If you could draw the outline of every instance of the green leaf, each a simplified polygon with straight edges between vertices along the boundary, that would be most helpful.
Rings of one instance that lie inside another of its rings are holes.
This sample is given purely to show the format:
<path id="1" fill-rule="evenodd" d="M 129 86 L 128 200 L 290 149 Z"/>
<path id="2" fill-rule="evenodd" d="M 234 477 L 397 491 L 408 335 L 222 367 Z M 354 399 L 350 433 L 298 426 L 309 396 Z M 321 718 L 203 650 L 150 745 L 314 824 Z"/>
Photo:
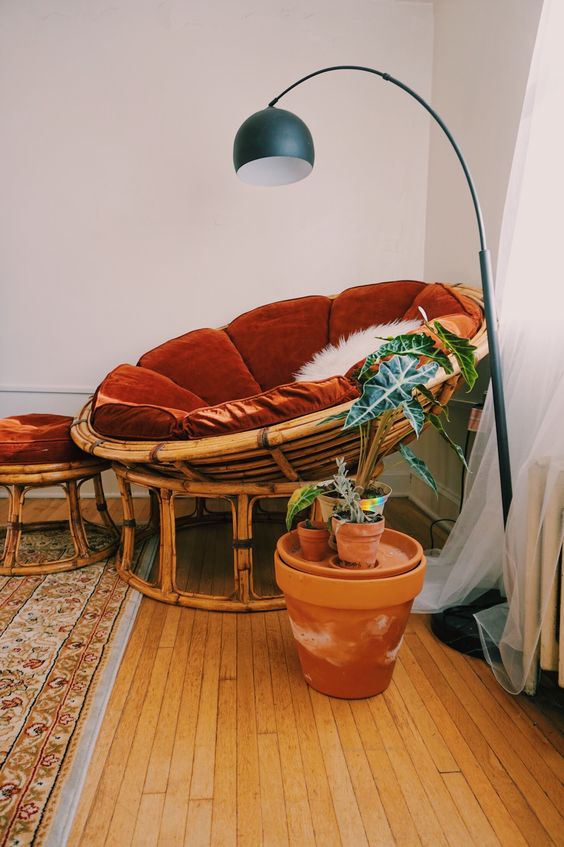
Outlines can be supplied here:
<path id="1" fill-rule="evenodd" d="M 474 352 L 476 348 L 468 339 L 462 338 L 444 328 L 438 321 L 434 321 L 433 330 L 448 350 L 453 354 L 457 361 L 462 375 L 468 386 L 468 390 L 471 390 L 475 383 L 478 376 L 476 368 Z"/>
<path id="2" fill-rule="evenodd" d="M 340 412 L 323 419 L 317 422 L 316 427 L 326 423 L 336 421 L 343 420 L 347 417 L 348 411 L 344 410 Z"/>
<path id="3" fill-rule="evenodd" d="M 367 372 L 369 372 L 372 366 L 377 363 L 380 359 L 380 355 L 379 351 L 377 351 L 368 355 L 365 360 L 358 374 L 357 378 L 359 382 L 362 381 Z"/>
<path id="4" fill-rule="evenodd" d="M 343 429 L 351 429 L 376 418 L 385 411 L 397 409 L 412 399 L 413 391 L 416 387 L 434 377 L 438 369 L 437 363 L 433 362 L 420 365 L 418 360 L 409 355 L 397 355 L 388 361 L 381 363 L 379 371 L 363 384 L 361 397 L 353 403 L 348 413 Z"/>
<path id="5" fill-rule="evenodd" d="M 444 414 L 447 421 L 450 420 L 448 407 L 440 402 L 427 387 L 423 385 L 418 385 L 417 389 L 421 394 L 435 406 L 439 406 L 441 409 L 441 413 Z"/>
<path id="6" fill-rule="evenodd" d="M 416 333 L 412 334 L 400 335 L 381 346 L 378 351 L 378 356 L 383 357 L 395 354 L 407 354 L 414 355 L 418 358 L 423 356 L 435 361 L 444 369 L 446 373 L 452 373 L 453 369 L 452 364 L 446 354 L 441 350 L 437 348 L 435 340 L 425 333 Z"/>
<path id="7" fill-rule="evenodd" d="M 307 485 L 293 491 L 287 505 L 286 526 L 289 532 L 292 526 L 293 521 L 296 515 L 311 505 L 324 490 L 315 485 Z"/>
<path id="8" fill-rule="evenodd" d="M 412 427 L 418 438 L 425 423 L 425 413 L 419 402 L 415 398 L 411 398 L 410 400 L 403 403 L 402 405 L 405 417 Z"/>
<path id="9" fill-rule="evenodd" d="M 407 462 L 416 475 L 420 477 L 435 493 L 438 497 L 438 490 L 434 479 L 429 469 L 423 460 L 416 456 L 410 448 L 401 443 L 399 449 L 401 454 Z"/>
<path id="10" fill-rule="evenodd" d="M 431 423 L 455 453 L 463 465 L 468 471 L 468 465 L 462 448 L 454 442 L 452 440 L 446 431 L 440 418 L 436 415 L 431 413 L 427 416 Z"/>

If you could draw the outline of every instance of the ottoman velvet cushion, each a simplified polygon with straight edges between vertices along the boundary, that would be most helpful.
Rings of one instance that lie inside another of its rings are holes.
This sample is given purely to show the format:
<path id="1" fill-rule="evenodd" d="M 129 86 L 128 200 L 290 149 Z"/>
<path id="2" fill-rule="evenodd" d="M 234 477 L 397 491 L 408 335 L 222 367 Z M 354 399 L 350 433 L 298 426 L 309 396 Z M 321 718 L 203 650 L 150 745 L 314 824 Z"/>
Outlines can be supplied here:
<path id="1" fill-rule="evenodd" d="M 48 414 L 28 414 L 0 419 L 0 464 L 50 464 L 85 460 L 88 456 L 75 445 L 70 436 L 70 428 L 72 417 Z"/>

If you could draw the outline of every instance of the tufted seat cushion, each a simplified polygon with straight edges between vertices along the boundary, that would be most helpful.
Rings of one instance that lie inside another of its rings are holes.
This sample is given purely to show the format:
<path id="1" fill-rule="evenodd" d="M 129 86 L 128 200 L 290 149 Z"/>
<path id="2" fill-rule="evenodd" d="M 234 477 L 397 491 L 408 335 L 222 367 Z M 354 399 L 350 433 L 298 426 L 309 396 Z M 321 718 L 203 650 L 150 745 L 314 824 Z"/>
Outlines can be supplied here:
<path id="1" fill-rule="evenodd" d="M 14 416 L 0 420 L 0 464 L 49 464 L 64 463 L 88 459 L 88 456 L 75 445 L 70 436 L 71 417 L 49 414 L 26 414 L 28 415 Z"/>
<path id="2" fill-rule="evenodd" d="M 121 365 L 110 373 L 98 388 L 94 401 L 92 422 L 98 433 L 113 438 L 154 440 L 193 439 L 244 431 L 280 423 L 352 400 L 359 395 L 355 386 L 346 376 L 339 375 L 314 383 L 292 383 L 292 374 L 328 343 L 377 323 L 421 317 L 417 307 L 422 306 L 430 319 L 448 315 L 455 322 L 460 336 L 473 337 L 483 317 L 480 308 L 470 299 L 439 283 L 431 284 L 408 280 L 365 285 L 348 289 L 336 297 L 310 296 L 268 304 L 244 313 L 222 329 L 199 329 L 166 342 L 143 355 L 136 366 Z"/>

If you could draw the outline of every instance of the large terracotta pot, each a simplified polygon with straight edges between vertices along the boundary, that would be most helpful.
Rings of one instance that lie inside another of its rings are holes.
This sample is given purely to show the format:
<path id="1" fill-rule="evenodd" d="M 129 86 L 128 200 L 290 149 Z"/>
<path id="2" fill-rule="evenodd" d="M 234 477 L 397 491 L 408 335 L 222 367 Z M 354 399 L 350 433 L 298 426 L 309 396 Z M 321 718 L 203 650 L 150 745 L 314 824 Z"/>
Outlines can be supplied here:
<path id="1" fill-rule="evenodd" d="M 426 564 L 422 549 L 419 543 L 405 534 L 385 529 L 381 543 L 377 568 L 367 570 L 351 570 L 332 567 L 329 559 L 319 563 L 307 562 L 300 557 L 296 532 L 288 533 L 279 540 L 275 557 L 276 581 L 285 595 L 288 613 L 305 679 L 312 688 L 331 696 L 350 699 L 370 697 L 384 691 L 389 685 L 413 601 L 422 587 Z"/>

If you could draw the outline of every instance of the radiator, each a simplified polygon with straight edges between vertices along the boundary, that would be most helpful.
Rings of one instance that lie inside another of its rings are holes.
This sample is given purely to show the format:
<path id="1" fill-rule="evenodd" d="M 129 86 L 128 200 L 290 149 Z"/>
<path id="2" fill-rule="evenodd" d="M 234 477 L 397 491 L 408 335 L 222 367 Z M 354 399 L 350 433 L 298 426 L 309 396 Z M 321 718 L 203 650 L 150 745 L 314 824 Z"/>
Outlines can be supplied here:
<path id="1" fill-rule="evenodd" d="M 550 492 L 546 491 L 550 468 L 548 462 L 537 461 L 529 469 L 529 498 L 526 559 L 524 637 L 524 660 L 532 658 L 531 668 L 525 687 L 525 693 L 535 694 L 540 670 L 556 672 L 558 676 L 558 685 L 564 688 L 564 576 L 562 547 L 564 522 L 564 471 L 561 466 L 550 474 Z M 541 623 L 539 637 L 539 619 Z"/>

